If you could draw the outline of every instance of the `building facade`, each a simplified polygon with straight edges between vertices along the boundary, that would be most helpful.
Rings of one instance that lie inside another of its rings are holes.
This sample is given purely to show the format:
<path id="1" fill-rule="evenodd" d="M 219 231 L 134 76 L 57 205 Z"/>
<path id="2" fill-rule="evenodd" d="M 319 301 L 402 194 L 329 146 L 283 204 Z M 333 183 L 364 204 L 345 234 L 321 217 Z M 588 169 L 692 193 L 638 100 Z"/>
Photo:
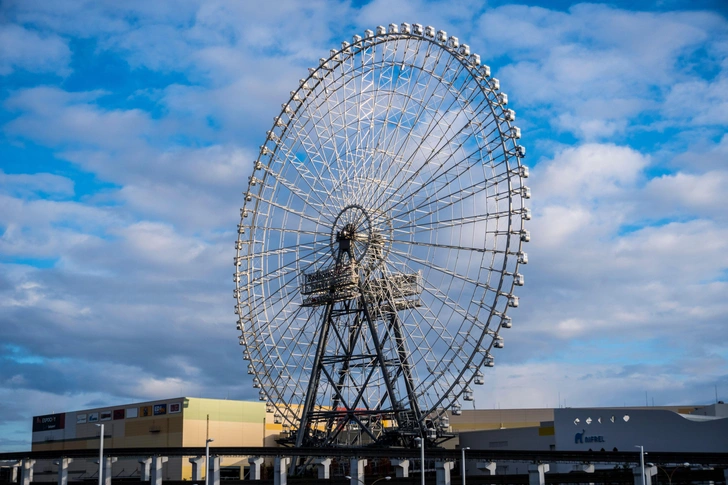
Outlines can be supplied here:
<path id="1" fill-rule="evenodd" d="M 57 451 L 99 448 L 100 425 L 104 424 L 104 448 L 151 448 L 204 447 L 208 438 L 212 439 L 211 448 L 233 446 L 249 447 L 275 446 L 275 439 L 280 432 L 281 424 L 274 424 L 272 413 L 267 413 L 265 403 L 180 397 L 176 398 L 33 417 L 32 451 Z M 163 475 L 165 480 L 183 480 L 192 478 L 192 466 L 187 457 L 170 457 L 163 467 Z M 76 460 L 69 467 L 69 476 L 74 480 L 98 476 L 98 464 L 91 460 Z M 143 471 L 138 460 L 120 459 L 112 467 L 113 477 L 138 477 Z M 242 478 L 248 465 L 247 458 L 225 458 L 221 464 L 221 472 L 232 478 Z M 33 479 L 53 481 L 56 477 L 54 464 L 38 462 Z"/>

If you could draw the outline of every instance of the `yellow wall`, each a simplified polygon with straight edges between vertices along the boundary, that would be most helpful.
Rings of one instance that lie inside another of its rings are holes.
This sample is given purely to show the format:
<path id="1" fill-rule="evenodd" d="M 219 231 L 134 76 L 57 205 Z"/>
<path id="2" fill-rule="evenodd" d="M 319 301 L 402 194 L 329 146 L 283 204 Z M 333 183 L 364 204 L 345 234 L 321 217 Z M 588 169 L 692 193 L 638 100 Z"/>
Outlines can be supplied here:
<path id="1" fill-rule="evenodd" d="M 182 446 L 205 446 L 206 437 L 216 440 L 210 445 L 212 449 L 217 446 L 264 446 L 265 422 L 266 415 L 264 402 L 249 402 L 190 398 L 185 400 L 183 407 L 183 414 L 184 418 Z M 208 432 L 208 416 L 209 418 L 209 435 Z"/>

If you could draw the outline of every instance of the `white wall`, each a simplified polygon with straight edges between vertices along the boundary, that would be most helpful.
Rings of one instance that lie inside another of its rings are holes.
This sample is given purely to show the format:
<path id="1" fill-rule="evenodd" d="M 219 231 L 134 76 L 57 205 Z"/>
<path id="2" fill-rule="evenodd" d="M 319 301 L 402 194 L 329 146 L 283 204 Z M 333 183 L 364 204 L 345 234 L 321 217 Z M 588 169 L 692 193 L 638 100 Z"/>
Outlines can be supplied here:
<path id="1" fill-rule="evenodd" d="M 556 449 L 561 451 L 612 450 L 616 447 L 620 451 L 636 451 L 635 445 L 641 445 L 648 451 L 679 452 L 683 451 L 702 452 L 728 452 L 728 418 L 710 419 L 696 417 L 699 421 L 687 419 L 681 415 L 671 411 L 621 408 L 566 408 L 555 410 L 554 420 Z M 577 434 L 584 432 L 580 443 Z M 591 417 L 591 423 L 587 423 Z"/>

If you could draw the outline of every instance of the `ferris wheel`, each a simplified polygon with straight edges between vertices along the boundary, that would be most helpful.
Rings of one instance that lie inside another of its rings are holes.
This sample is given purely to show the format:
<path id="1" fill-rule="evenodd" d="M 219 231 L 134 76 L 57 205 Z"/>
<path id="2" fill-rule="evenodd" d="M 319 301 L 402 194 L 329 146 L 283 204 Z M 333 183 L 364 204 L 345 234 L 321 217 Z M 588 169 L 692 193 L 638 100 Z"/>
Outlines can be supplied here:
<path id="1" fill-rule="evenodd" d="M 241 346 L 253 384 L 283 430 L 280 442 L 298 446 L 413 445 L 418 438 L 435 445 L 451 437 L 448 416 L 460 414 L 464 403 L 473 400 L 473 386 L 485 383 L 483 370 L 494 365 L 497 349 L 504 347 L 501 331 L 512 326 L 506 311 L 520 303 L 513 289 L 525 282 L 518 268 L 529 261 L 521 246 L 531 238 L 523 223 L 531 218 L 525 203 L 531 192 L 524 184 L 529 169 L 520 162 L 525 153 L 508 99 L 486 65 L 459 40 L 429 26 L 404 24 L 368 30 L 333 50 L 294 88 L 268 132 L 247 182 L 236 244 L 234 291 Z"/>

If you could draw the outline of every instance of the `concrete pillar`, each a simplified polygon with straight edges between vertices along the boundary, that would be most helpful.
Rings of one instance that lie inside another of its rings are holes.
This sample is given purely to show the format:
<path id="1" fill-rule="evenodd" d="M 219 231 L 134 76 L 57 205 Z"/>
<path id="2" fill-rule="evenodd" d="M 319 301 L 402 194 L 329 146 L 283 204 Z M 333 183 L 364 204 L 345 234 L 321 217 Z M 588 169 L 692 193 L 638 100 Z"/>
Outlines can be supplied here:
<path id="1" fill-rule="evenodd" d="M 250 465 L 250 480 L 261 480 L 261 467 L 264 463 L 264 457 L 249 457 L 248 461 Z"/>
<path id="2" fill-rule="evenodd" d="M 287 479 L 288 467 L 291 461 L 290 457 L 286 457 L 276 456 L 274 460 L 274 485 L 287 485 Z"/>
<path id="3" fill-rule="evenodd" d="M 544 474 L 550 470 L 550 464 L 530 464 L 528 467 L 529 481 L 529 485 L 545 485 L 545 479 Z"/>
<path id="4" fill-rule="evenodd" d="M 204 461 L 205 457 L 203 456 L 193 457 L 189 458 L 189 462 L 191 463 L 192 467 L 192 472 L 191 481 L 202 481 L 202 465 L 204 465 Z"/>
<path id="5" fill-rule="evenodd" d="M 141 464 L 140 469 L 140 481 L 150 481 L 150 473 L 152 460 L 151 456 L 143 459 L 139 459 L 138 462 Z"/>
<path id="6" fill-rule="evenodd" d="M 220 463 L 221 459 L 220 456 L 214 455 L 216 456 L 210 456 L 208 466 L 206 472 L 209 476 L 208 480 L 208 485 L 220 485 Z"/>
<path id="7" fill-rule="evenodd" d="M 71 462 L 72 464 L 73 458 L 62 457 L 60 460 L 54 461 L 54 465 L 58 465 L 58 485 L 67 485 L 68 481 L 68 467 Z"/>
<path id="8" fill-rule="evenodd" d="M 162 485 L 163 477 L 163 463 L 167 463 L 169 457 L 157 455 L 151 456 L 151 464 L 150 485 Z"/>
<path id="9" fill-rule="evenodd" d="M 15 484 L 18 480 L 18 469 L 21 465 L 21 461 L 16 461 L 13 463 L 6 461 L 1 468 L 6 468 L 10 469 L 10 482 Z"/>
<path id="10" fill-rule="evenodd" d="M 577 465 L 583 472 L 593 474 L 595 470 L 595 468 L 594 464 L 592 464 L 586 463 L 588 464 Z M 594 482 L 590 482 L 586 485 L 594 485 Z"/>
<path id="11" fill-rule="evenodd" d="M 118 457 L 105 456 L 104 459 L 103 475 L 102 480 L 104 485 L 111 485 L 112 475 L 113 477 L 112 470 L 112 464 L 118 461 Z"/>
<path id="12" fill-rule="evenodd" d="M 249 457 L 248 461 L 250 465 L 250 480 L 261 480 L 261 467 L 264 462 L 264 457 Z"/>
<path id="13" fill-rule="evenodd" d="M 36 460 L 26 458 L 21 460 L 20 475 L 20 485 L 29 485 L 33 480 L 33 467 L 36 461 Z"/>
<path id="14" fill-rule="evenodd" d="M 357 458 L 350 458 L 350 485 L 359 485 L 364 484 L 364 470 L 367 464 L 367 459 Z"/>
<path id="15" fill-rule="evenodd" d="M 481 471 L 488 475 L 496 475 L 496 462 L 492 461 L 477 461 L 476 464 L 476 468 Z"/>
<path id="16" fill-rule="evenodd" d="M 454 466 L 454 461 L 436 461 L 435 465 L 436 471 L 436 485 L 451 485 L 451 471 Z"/>
<path id="17" fill-rule="evenodd" d="M 409 473 L 410 459 L 391 459 L 390 462 L 393 467 L 395 467 L 395 473 L 397 478 L 409 478 Z"/>
<path id="18" fill-rule="evenodd" d="M 330 472 L 331 458 L 314 458 L 312 462 L 317 468 L 318 474 L 318 479 L 324 479 L 328 480 L 330 477 Z"/>
<path id="19" fill-rule="evenodd" d="M 645 472 L 644 485 L 651 485 L 652 481 L 651 477 L 656 475 L 657 471 L 658 470 L 656 466 L 647 466 L 647 464 L 644 468 Z M 642 478 L 642 470 L 641 466 L 637 466 L 633 468 L 634 484 L 637 485 L 643 485 Z"/>

